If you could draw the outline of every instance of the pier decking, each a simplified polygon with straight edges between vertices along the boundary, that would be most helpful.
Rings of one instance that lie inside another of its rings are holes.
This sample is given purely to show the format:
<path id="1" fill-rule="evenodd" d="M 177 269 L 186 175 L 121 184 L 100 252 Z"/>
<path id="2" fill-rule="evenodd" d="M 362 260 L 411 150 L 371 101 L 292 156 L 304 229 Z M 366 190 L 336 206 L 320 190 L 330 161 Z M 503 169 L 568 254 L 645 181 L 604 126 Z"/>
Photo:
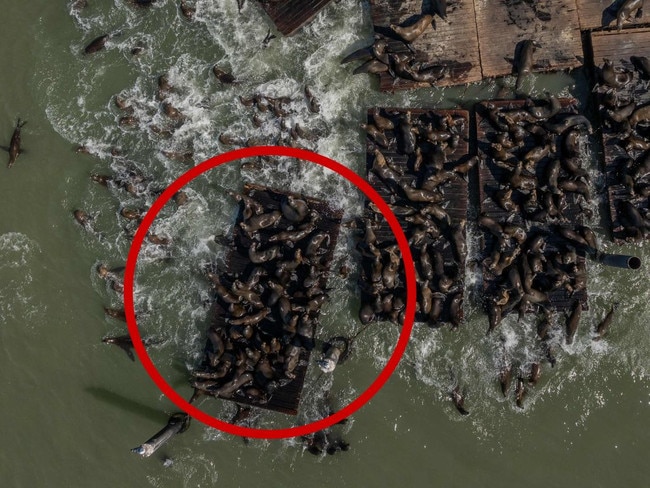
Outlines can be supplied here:
<path id="1" fill-rule="evenodd" d="M 272 2 L 261 2 L 262 7 L 281 33 L 286 36 L 290 36 L 294 34 L 303 26 L 312 20 L 323 8 L 333 0 L 281 0 Z"/>
<path id="2" fill-rule="evenodd" d="M 536 40 L 541 44 L 534 56 L 534 65 L 532 71 L 537 72 L 575 68 L 582 65 L 581 61 L 583 54 L 578 17 L 575 0 L 545 0 L 530 2 L 525 1 L 517 2 L 501 0 L 475 0 L 476 18 L 481 54 L 481 64 L 483 77 L 488 78 L 508 75 L 512 73 L 516 47 L 518 42 L 528 39 Z"/>

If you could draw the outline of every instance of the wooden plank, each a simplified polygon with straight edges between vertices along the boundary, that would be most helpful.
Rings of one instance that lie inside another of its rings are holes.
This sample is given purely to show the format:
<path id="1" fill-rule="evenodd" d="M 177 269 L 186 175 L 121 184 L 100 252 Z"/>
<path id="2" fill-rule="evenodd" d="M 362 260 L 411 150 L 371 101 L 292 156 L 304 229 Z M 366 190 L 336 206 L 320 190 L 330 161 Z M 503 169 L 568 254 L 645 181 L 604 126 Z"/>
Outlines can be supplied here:
<path id="1" fill-rule="evenodd" d="M 495 77 L 508 75 L 513 72 L 513 61 L 517 44 L 521 41 L 528 39 L 537 40 L 541 45 L 534 55 L 535 65 L 532 71 L 546 71 L 568 69 L 581 66 L 582 48 L 580 29 L 575 0 L 540 0 L 532 2 L 509 0 L 474 0 L 478 33 L 480 41 L 480 55 L 483 77 Z"/>
<path id="2" fill-rule="evenodd" d="M 612 60 L 615 69 L 634 73 L 632 82 L 620 88 L 613 88 L 605 85 L 597 91 L 596 101 L 602 124 L 602 136 L 604 151 L 604 168 L 608 190 L 612 240 L 620 244 L 627 240 L 638 240 L 642 237 L 625 230 L 625 219 L 622 204 L 629 201 L 644 216 L 650 209 L 649 197 L 644 198 L 636 194 L 641 186 L 650 184 L 650 178 L 639 178 L 634 185 L 631 179 L 633 170 L 621 171 L 625 164 L 630 160 L 634 161 L 633 168 L 640 164 L 647 155 L 646 149 L 631 147 L 625 143 L 629 131 L 625 124 L 618 123 L 610 119 L 604 96 L 607 90 L 615 93 L 621 105 L 633 102 L 638 106 L 646 104 L 650 101 L 648 90 L 648 81 L 641 78 L 630 60 L 631 56 L 641 56 L 650 57 L 650 28 L 626 30 L 619 32 L 600 32 L 591 34 L 591 40 L 593 56 L 594 79 L 599 80 L 599 69 L 603 64 L 603 59 Z M 631 134 L 643 143 L 650 144 L 650 131 L 646 124 L 639 124 Z M 650 232 L 646 237 L 650 238 Z"/>
<path id="3" fill-rule="evenodd" d="M 617 25 L 617 20 L 616 15 L 620 6 L 625 0 L 576 0 L 580 25 L 581 30 L 615 29 Z M 624 23 L 623 27 L 633 27 L 650 21 L 647 15 L 638 16 L 634 15 L 628 21 Z"/>
<path id="4" fill-rule="evenodd" d="M 274 23 L 279 31 L 286 36 L 290 36 L 294 34 L 303 26 L 311 21 L 331 0 L 276 0 L 274 1 L 262 1 L 261 6 Z"/>
<path id="5" fill-rule="evenodd" d="M 396 81 L 387 73 L 380 74 L 380 90 L 390 92 L 421 87 L 458 85 L 480 81 L 481 75 L 477 32 L 474 17 L 474 5 L 472 0 L 448 0 L 447 20 L 442 19 L 438 16 L 434 17 L 435 29 L 430 27 L 412 43 L 415 60 L 424 63 L 449 66 L 449 74 L 444 78 L 434 83 L 419 82 L 400 78 Z M 371 5 L 371 16 L 376 33 L 387 36 L 389 43 L 388 52 L 411 55 L 408 48 L 389 28 L 390 24 L 409 25 L 423 13 L 431 13 L 430 8 L 426 11 L 421 0 L 375 0 Z"/>
<path id="6" fill-rule="evenodd" d="M 225 301 L 218 297 L 214 303 L 212 328 L 220 334 L 225 344 L 231 343 L 231 348 L 226 347 L 226 353 L 242 361 L 248 356 L 249 370 L 254 376 L 253 384 L 246 386 L 268 394 L 266 398 L 257 397 L 240 390 L 224 399 L 293 415 L 297 413 L 313 342 L 309 338 L 314 336 L 318 327 L 319 307 L 315 310 L 305 310 L 310 299 L 324 294 L 327 287 L 327 278 L 338 236 L 343 211 L 331 209 L 324 201 L 252 184 L 245 184 L 243 193 L 261 204 L 267 213 L 279 210 L 283 198 L 291 195 L 306 201 L 316 218 L 306 217 L 305 222 L 311 221 L 315 227 L 308 236 L 290 246 L 282 243 L 269 243 L 269 238 L 279 232 L 298 225 L 282 217 L 275 227 L 257 231 L 262 250 L 280 244 L 282 254 L 280 258 L 263 263 L 255 264 L 250 261 L 248 250 L 253 242 L 239 225 L 244 220 L 242 204 L 234 229 L 233 245 L 227 259 L 226 272 L 220 275 L 220 282 L 230 291 L 235 280 L 246 282 L 254 269 L 263 268 L 265 273 L 260 280 L 260 285 L 253 288 L 263 303 L 267 304 L 273 292 L 268 285 L 271 280 L 281 285 L 292 309 L 290 314 L 300 316 L 300 321 L 292 327 L 284 322 L 277 301 L 270 305 L 270 314 L 253 326 L 249 338 L 241 337 L 241 329 L 233 329 L 228 320 L 234 318 Z M 291 345 L 300 347 L 300 358 L 291 378 L 283 373 L 287 348 Z M 321 232 L 328 236 L 315 255 L 308 256 L 306 250 L 311 237 Z M 292 260 L 298 250 L 302 251 L 302 263 L 290 272 L 281 272 L 278 263 Z M 260 359 L 267 359 L 273 370 L 273 379 L 262 381 L 257 371 Z M 210 353 L 215 353 L 213 342 L 208 338 L 206 345 L 206 358 L 200 371 L 213 372 L 219 368 L 210 366 Z M 218 381 L 217 388 L 237 377 L 236 367 L 234 361 L 223 378 Z M 305 282 L 313 267 L 318 267 L 319 276 L 314 284 L 307 286 Z M 280 346 L 280 351 L 268 350 L 274 342 Z M 258 310 L 250 310 L 245 315 L 255 314 Z M 276 386 L 270 391 L 269 386 L 272 382 Z"/>
<path id="7" fill-rule="evenodd" d="M 423 287 L 427 286 L 433 292 L 441 292 L 442 276 L 437 274 L 427 282 L 421 263 L 426 243 L 426 252 L 433 259 L 438 252 L 444 264 L 444 275 L 452 281 L 442 285 L 445 289 L 441 315 L 436 321 L 422 312 L 416 313 L 416 320 L 434 327 L 451 322 L 450 307 L 453 297 L 463 297 L 465 277 L 465 252 L 457 260 L 448 237 L 453 229 L 461 229 L 463 241 L 466 235 L 464 224 L 467 218 L 468 191 L 466 180 L 456 176 L 442 186 L 444 200 L 438 204 L 449 215 L 449 222 L 445 224 L 438 219 L 429 216 L 430 221 L 441 230 L 439 238 L 428 234 L 420 243 L 414 240 L 415 233 L 423 225 L 407 221 L 408 217 L 397 217 L 406 235 L 411 241 L 411 251 L 421 280 L 418 284 L 418 303 L 422 305 Z M 444 166 L 444 171 L 451 171 L 469 159 L 469 113 L 463 110 L 408 109 L 412 116 L 413 125 L 419 129 L 417 144 L 425 154 L 432 150 L 433 144 L 425 135 L 427 125 L 439 123 L 446 119 L 456 121 L 451 132 L 457 135 L 457 146 L 447 148 L 447 160 Z M 381 152 L 395 169 L 401 173 L 400 181 L 418 188 L 418 181 L 437 173 L 424 162 L 418 172 L 413 168 L 414 156 L 409 156 L 399 151 L 400 137 L 396 129 L 383 132 L 390 142 L 388 147 L 381 147 Z M 378 147 L 369 137 L 367 164 L 368 180 L 385 201 L 394 201 L 398 205 L 415 209 L 414 215 L 428 204 L 411 202 L 380 178 L 372 169 L 375 158 L 370 149 Z M 395 237 L 384 219 L 379 217 L 375 231 L 377 239 L 376 247 L 382 251 L 382 259 L 386 259 L 384 249 L 396 245 Z M 398 283 L 393 289 L 384 290 L 383 295 L 390 294 L 406 302 L 404 269 L 400 263 Z M 365 290 L 371 282 L 373 258 L 362 257 L 361 280 L 366 283 Z M 397 108 L 380 109 L 380 115 L 389 119 L 398 127 L 399 119 L 408 110 Z M 399 323 L 398 318 L 385 314 L 377 313 L 375 319 L 380 320 L 392 320 Z M 364 291 L 362 302 L 374 301 L 375 297 Z M 368 124 L 374 122 L 371 109 L 368 113 Z M 373 220 L 377 215 L 370 210 L 366 213 Z"/>
<path id="8" fill-rule="evenodd" d="M 481 214 L 491 218 L 502 225 L 506 223 L 522 227 L 526 232 L 528 243 L 532 237 L 541 234 L 545 236 L 546 246 L 543 252 L 545 262 L 549 262 L 556 253 L 567 249 L 567 241 L 558 236 L 554 226 L 559 225 L 572 227 L 582 222 L 583 211 L 579 202 L 583 197 L 571 192 L 565 192 L 566 204 L 561 216 L 554 218 L 545 218 L 540 221 L 530 220 L 530 215 L 524 214 L 523 207 L 526 200 L 533 193 L 525 190 L 514 189 L 511 198 L 516 205 L 514 210 L 508 211 L 497 204 L 495 196 L 497 190 L 508 186 L 506 182 L 510 171 L 497 162 L 493 146 L 499 131 L 491 120 L 490 109 L 502 113 L 522 108 L 526 102 L 519 100 L 482 102 L 476 106 L 477 146 L 480 160 L 479 167 L 479 193 Z M 482 254 L 483 284 L 487 301 L 495 299 L 507 285 L 507 276 L 493 272 L 491 255 L 496 248 L 497 238 L 484 229 L 482 244 Z M 578 299 L 586 309 L 587 295 L 586 287 L 573 294 L 565 287 L 548 292 L 549 302 L 558 311 L 570 310 Z M 558 151 L 561 146 L 561 136 L 557 135 L 544 142 L 550 145 L 550 152 L 534 164 L 534 173 L 538 181 L 536 191 L 541 193 L 540 181 L 544 181 L 544 177 L 548 164 L 560 157 Z M 536 122 L 528 122 L 522 144 L 509 151 L 508 161 L 521 161 L 526 153 L 539 144 L 532 132 Z M 573 285 L 577 274 L 586 274 L 585 258 L 581 256 L 577 256 L 577 270 L 572 270 L 570 265 L 554 264 L 568 274 Z M 572 108 L 575 100 L 560 100 L 563 108 L 559 116 L 576 112 Z M 514 259 L 514 264 L 520 266 L 523 252 Z M 508 239 L 508 245 L 502 252 L 516 248 Z M 567 171 L 561 168 L 560 179 L 568 177 Z M 525 311 L 533 311 L 531 306 Z"/>

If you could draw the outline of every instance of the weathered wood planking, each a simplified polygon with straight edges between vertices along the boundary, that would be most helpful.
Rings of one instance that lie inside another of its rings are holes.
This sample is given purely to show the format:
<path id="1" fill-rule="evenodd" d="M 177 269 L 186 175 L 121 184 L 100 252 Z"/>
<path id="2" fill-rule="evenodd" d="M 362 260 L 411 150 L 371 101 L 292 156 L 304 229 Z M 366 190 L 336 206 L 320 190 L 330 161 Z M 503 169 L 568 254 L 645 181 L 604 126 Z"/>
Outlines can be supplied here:
<path id="1" fill-rule="evenodd" d="M 516 46 L 521 41 L 528 39 L 537 40 L 543 46 L 538 48 L 534 56 L 535 64 L 532 71 L 544 71 L 568 69 L 582 66 L 581 59 L 583 54 L 579 24 L 575 0 L 537 0 L 533 2 L 514 0 L 474 0 L 480 48 L 481 65 L 483 77 L 497 77 L 512 74 Z"/>
<path id="2" fill-rule="evenodd" d="M 519 210 L 513 215 L 499 206 L 491 197 L 506 171 L 495 164 L 494 160 L 488 153 L 488 149 L 496 134 L 496 130 L 484 115 L 487 110 L 487 104 L 504 109 L 521 108 L 527 102 L 519 100 L 499 101 L 482 102 L 476 106 L 477 148 L 480 157 L 479 166 L 479 193 L 481 213 L 500 222 L 506 222 L 522 226 L 528 231 L 547 234 L 547 252 L 555 252 L 566 242 L 561 238 L 556 238 L 549 225 L 538 222 L 527 222 Z M 492 296 L 496 294 L 499 279 L 490 271 L 485 261 L 494 245 L 496 238 L 484 231 L 482 240 L 483 270 L 483 286 L 487 296 Z M 559 311 L 571 310 L 576 299 L 582 303 L 585 310 L 587 306 L 587 292 L 586 288 L 571 295 L 565 288 L 549 293 L 549 301 Z M 563 213 L 567 221 L 575 225 L 583 222 L 582 213 L 576 194 L 567 193 L 567 206 Z M 553 153 L 536 163 L 535 170 L 538 180 L 543 177 L 548 163 L 558 155 Z M 524 153 L 536 146 L 532 136 L 527 136 L 520 152 Z M 569 107 L 575 104 L 574 99 L 561 99 L 563 111 L 570 112 Z M 579 271 L 586 273 L 586 265 L 584 257 L 578 257 Z M 513 192 L 513 201 L 519 205 L 521 201 Z M 556 136 L 555 146 L 560 147 L 560 136 Z"/>
<path id="3" fill-rule="evenodd" d="M 261 2 L 262 7 L 281 33 L 286 36 L 290 36 L 294 34 L 303 26 L 312 20 L 331 0 L 281 0 L 273 2 Z"/>
<path id="4" fill-rule="evenodd" d="M 340 222 L 343 214 L 342 210 L 334 210 L 324 201 L 315 199 L 254 184 L 245 184 L 243 193 L 254 198 L 263 205 L 266 211 L 279 210 L 281 201 L 283 197 L 290 195 L 303 199 L 309 204 L 310 209 L 317 211 L 320 216 L 316 223 L 316 228 L 314 232 L 322 231 L 328 234 L 330 239 L 325 253 L 320 258 L 325 270 L 318 285 L 324 291 L 327 287 L 327 277 L 339 234 Z M 262 403 L 248 400 L 245 396 L 235 396 L 223 399 L 293 415 L 297 415 L 310 355 L 309 351 L 303 350 L 300 356 L 300 362 L 294 371 L 295 379 L 283 386 L 277 388 L 270 397 L 268 403 Z M 229 275 L 243 277 L 247 276 L 251 269 L 257 266 L 250 261 L 247 255 L 242 253 L 237 249 L 232 249 L 227 258 L 227 270 Z M 215 328 L 228 327 L 226 320 L 230 314 L 217 302 L 213 308 L 213 324 Z M 234 229 L 234 242 L 244 244 L 251 241 L 240 228 L 239 223 L 243 221 L 243 216 L 240 208 Z M 297 269 L 298 279 L 303 279 L 302 270 Z M 261 327 L 270 320 L 265 319 L 258 325 Z M 271 322 L 281 323 L 276 316 Z M 211 348 L 209 339 L 205 348 Z M 261 299 L 266 300 L 266 294 Z M 314 322 L 318 320 L 317 313 Z"/>
<path id="5" fill-rule="evenodd" d="M 598 81 L 598 67 L 602 66 L 604 58 L 611 60 L 616 68 L 634 71 L 630 56 L 641 56 L 650 57 L 650 28 L 641 28 L 619 32 L 614 31 L 602 32 L 595 32 L 590 35 L 593 55 L 593 65 L 596 71 L 594 78 Z M 608 188 L 609 206 L 612 226 L 611 230 L 614 241 L 620 244 L 624 242 L 623 226 L 619 217 L 618 207 L 619 203 L 630 199 L 631 195 L 629 187 L 618 182 L 617 175 L 622 164 L 631 157 L 637 159 L 643 155 L 643 151 L 637 150 L 627 152 L 625 148 L 621 145 L 622 137 L 615 128 L 602 123 L 602 133 L 604 152 L 604 168 Z M 640 79 L 638 73 L 635 73 L 633 82 L 615 91 L 621 99 L 635 100 L 637 106 L 649 102 L 648 82 Z M 647 212 L 650 208 L 650 203 L 646 197 L 645 201 L 638 199 L 635 206 L 643 212 Z M 650 132 L 637 130 L 640 136 L 650 141 Z M 601 113 L 601 119 L 606 120 Z"/>
<path id="6" fill-rule="evenodd" d="M 617 19 L 616 15 L 619 7 L 625 0 L 576 0 L 580 25 L 580 30 L 596 30 L 610 28 L 616 28 L 617 23 Z M 637 25 L 641 23 L 645 23 L 650 22 L 650 17 L 646 14 L 638 18 L 634 16 L 624 23 L 624 27 Z"/>
<path id="7" fill-rule="evenodd" d="M 428 240 L 428 252 L 440 252 L 444 262 L 445 274 L 453 278 L 454 283 L 444 302 L 442 314 L 438 322 L 432 323 L 427 316 L 421 313 L 416 313 L 416 321 L 425 322 L 431 327 L 450 322 L 449 308 L 451 300 L 456 293 L 464 294 L 466 254 L 462 256 L 460 264 L 455 261 L 451 245 L 445 238 Z M 450 170 L 469 159 L 469 113 L 464 110 L 448 110 L 408 109 L 411 113 L 414 121 L 426 121 L 430 116 L 442 117 L 449 116 L 464 120 L 458 144 L 455 149 L 448 154 L 444 170 Z M 455 178 L 444 186 L 445 200 L 440 203 L 450 217 L 451 225 L 454 226 L 467 219 L 468 199 L 468 191 L 467 182 L 461 178 Z M 414 178 L 413 172 L 409 170 L 410 157 L 397 151 L 397 145 L 394 141 L 389 148 L 380 148 L 383 155 L 391 161 L 392 166 L 405 172 L 403 179 L 410 183 Z M 371 169 L 375 157 L 369 152 L 367 156 L 367 180 L 385 201 L 391 201 L 394 196 L 386 185 Z M 396 244 L 395 237 L 387 223 L 383 219 L 375 232 L 380 248 Z M 406 112 L 404 108 L 381 108 L 381 115 L 396 121 L 398 116 Z M 398 221 L 408 237 L 409 222 L 398 216 Z M 421 248 L 411 247 L 413 259 L 417 263 L 421 253 Z M 386 131 L 389 140 L 396 140 L 397 136 L 396 131 Z M 401 284 L 406 283 L 402 265 L 399 272 Z M 368 113 L 368 124 L 373 123 L 372 108 Z M 422 295 L 421 290 L 422 284 L 418 284 L 418 301 Z M 374 144 L 369 138 L 368 142 L 369 148 Z M 464 230 L 463 237 L 467 236 Z"/>
<path id="8" fill-rule="evenodd" d="M 447 21 L 438 16 L 434 17 L 435 29 L 430 27 L 417 39 L 412 44 L 413 48 L 419 52 L 416 56 L 418 61 L 450 65 L 450 75 L 434 83 L 437 87 L 469 83 L 481 80 L 481 72 L 473 0 L 448 0 Z M 410 25 L 421 13 L 432 13 L 430 8 L 423 12 L 423 6 L 427 3 L 420 0 L 375 0 L 371 5 L 371 16 L 376 31 L 387 36 L 393 35 L 389 28 L 391 23 L 398 25 Z M 380 90 L 389 92 L 400 90 L 431 86 L 432 84 L 402 79 L 396 81 L 387 73 L 381 73 L 380 78 Z M 389 51 L 400 53 L 410 53 L 405 44 L 398 40 L 389 40 Z"/>

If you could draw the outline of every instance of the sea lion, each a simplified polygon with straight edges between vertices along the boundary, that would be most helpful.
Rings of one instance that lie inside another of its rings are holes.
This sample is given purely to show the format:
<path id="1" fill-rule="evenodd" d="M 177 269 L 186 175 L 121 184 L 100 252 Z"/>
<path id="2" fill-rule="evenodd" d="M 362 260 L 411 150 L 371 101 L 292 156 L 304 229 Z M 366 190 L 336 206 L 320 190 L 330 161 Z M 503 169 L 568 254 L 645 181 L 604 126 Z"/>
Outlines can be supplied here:
<path id="1" fill-rule="evenodd" d="M 90 54 L 95 53 L 105 48 L 106 43 L 110 37 L 109 33 L 96 38 L 89 43 L 84 49 L 84 54 Z"/>
<path id="2" fill-rule="evenodd" d="M 573 306 L 572 312 L 568 319 L 566 323 L 566 344 L 572 344 L 579 324 L 582 309 L 582 305 L 580 301 L 576 300 Z"/>
<path id="3" fill-rule="evenodd" d="M 408 26 L 399 26 L 394 24 L 390 24 L 390 28 L 406 43 L 409 44 L 416 40 L 432 23 L 433 19 L 433 16 L 429 14 L 424 14 L 416 22 Z"/>
<path id="4" fill-rule="evenodd" d="M 113 318 L 126 322 L 127 321 L 126 314 L 124 309 L 116 309 L 104 307 L 104 311 L 106 316 Z"/>
<path id="5" fill-rule="evenodd" d="M 524 379 L 520 375 L 517 379 L 515 395 L 516 397 L 516 404 L 518 408 L 524 408 L 524 400 L 526 395 L 526 391 Z"/>
<path id="6" fill-rule="evenodd" d="M 432 0 L 432 7 L 435 13 L 439 15 L 443 20 L 446 20 L 447 16 L 447 0 Z"/>
<path id="7" fill-rule="evenodd" d="M 601 78 L 604 83 L 610 87 L 619 89 L 631 82 L 633 78 L 633 73 L 628 71 L 621 71 L 614 68 L 613 62 L 606 58 L 603 59 L 604 64 L 600 70 Z"/>
<path id="8" fill-rule="evenodd" d="M 507 397 L 507 394 L 510 388 L 511 383 L 512 371 L 512 364 L 507 363 L 502 366 L 499 372 L 499 381 L 502 393 L 504 397 Z"/>
<path id="9" fill-rule="evenodd" d="M 456 386 L 450 393 L 451 398 L 454 405 L 460 414 L 464 416 L 469 415 L 469 413 L 464 407 L 464 395 L 462 394 L 459 386 Z"/>
<path id="10" fill-rule="evenodd" d="M 617 19 L 617 29 L 619 32 L 622 28 L 624 23 L 625 22 L 632 17 L 632 13 L 636 11 L 636 16 L 637 18 L 641 17 L 642 13 L 643 4 L 643 0 L 625 0 L 622 4 L 618 10 L 616 15 Z"/>
<path id="11" fill-rule="evenodd" d="M 282 199 L 280 206 L 282 216 L 291 222 L 298 223 L 303 221 L 309 213 L 309 206 L 306 201 L 295 197 L 291 195 L 289 195 Z"/>
<path id="12" fill-rule="evenodd" d="M 263 251 L 258 250 L 259 243 L 255 242 L 250 245 L 248 251 L 248 255 L 251 262 L 258 264 L 270 261 L 276 259 L 282 255 L 281 247 L 277 246 L 274 246 Z"/>
<path id="13" fill-rule="evenodd" d="M 250 218 L 245 221 L 240 223 L 240 227 L 250 236 L 258 230 L 267 228 L 272 226 L 275 227 L 282 217 L 282 212 L 275 210 L 274 211 L 251 216 Z"/>
<path id="14" fill-rule="evenodd" d="M 640 74 L 642 79 L 646 80 L 650 79 L 650 59 L 644 56 L 631 56 L 630 61 Z"/>
<path id="15" fill-rule="evenodd" d="M 130 335 L 123 335 L 125 336 L 106 337 L 102 339 L 102 342 L 115 345 L 123 349 L 129 358 L 133 361 L 136 361 L 132 350 L 133 348 L 133 344 Z"/>
<path id="16" fill-rule="evenodd" d="M 26 124 L 26 121 L 23 121 L 19 118 L 17 121 L 14 131 L 11 138 L 10 144 L 8 149 L 9 157 L 7 167 L 11 168 L 22 151 L 21 146 L 21 131 L 22 127 Z"/>
<path id="17" fill-rule="evenodd" d="M 592 340 L 597 341 L 603 338 L 607 332 L 611 324 L 614 314 L 617 309 L 619 305 L 618 303 L 614 303 L 610 310 L 599 324 L 597 324 L 595 331 L 597 335 Z"/>
<path id="18" fill-rule="evenodd" d="M 528 39 L 521 42 L 515 64 L 516 68 L 517 77 L 514 90 L 519 91 L 524 78 L 530 73 L 533 66 L 533 56 L 536 49 L 541 46 L 537 41 Z"/>
<path id="19" fill-rule="evenodd" d="M 384 131 L 389 130 L 393 130 L 395 127 L 394 123 L 390 119 L 383 117 L 380 113 L 380 109 L 376 107 L 372 111 L 372 113 L 374 124 L 379 130 Z"/>
<path id="20" fill-rule="evenodd" d="M 87 230 L 93 232 L 92 228 L 91 223 L 94 219 L 94 217 L 83 210 L 78 209 L 73 211 L 73 215 L 76 221 L 83 227 Z"/>
<path id="21" fill-rule="evenodd" d="M 223 84 L 237 84 L 238 82 L 232 74 L 225 71 L 220 68 L 215 64 L 212 69 L 214 76 Z"/>
<path id="22" fill-rule="evenodd" d="M 307 101 L 307 105 L 310 112 L 315 113 L 320 113 L 320 104 L 317 98 L 313 94 L 310 88 L 306 85 L 304 89 L 304 93 L 306 97 Z"/>
<path id="23" fill-rule="evenodd" d="M 370 59 L 372 60 L 367 61 L 360 66 L 353 70 L 353 75 L 365 73 L 373 74 L 377 74 L 389 71 L 389 66 L 381 61 L 374 59 Z"/>
<path id="24" fill-rule="evenodd" d="M 180 5 L 180 9 L 182 14 L 187 20 L 192 21 L 196 12 L 196 7 L 189 6 L 186 2 L 185 0 L 181 0 Z"/>

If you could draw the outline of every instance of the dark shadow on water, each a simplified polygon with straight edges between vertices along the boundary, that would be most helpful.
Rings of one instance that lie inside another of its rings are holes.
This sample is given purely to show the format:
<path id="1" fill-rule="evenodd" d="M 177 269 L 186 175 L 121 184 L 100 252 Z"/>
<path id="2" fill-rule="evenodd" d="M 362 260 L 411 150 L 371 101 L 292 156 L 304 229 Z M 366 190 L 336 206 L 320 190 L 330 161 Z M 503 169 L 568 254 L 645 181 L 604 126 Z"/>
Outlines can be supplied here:
<path id="1" fill-rule="evenodd" d="M 140 403 L 104 388 L 98 387 L 87 387 L 83 389 L 96 399 L 97 399 L 122 410 L 156 422 L 163 423 L 169 419 L 169 413 Z"/>

